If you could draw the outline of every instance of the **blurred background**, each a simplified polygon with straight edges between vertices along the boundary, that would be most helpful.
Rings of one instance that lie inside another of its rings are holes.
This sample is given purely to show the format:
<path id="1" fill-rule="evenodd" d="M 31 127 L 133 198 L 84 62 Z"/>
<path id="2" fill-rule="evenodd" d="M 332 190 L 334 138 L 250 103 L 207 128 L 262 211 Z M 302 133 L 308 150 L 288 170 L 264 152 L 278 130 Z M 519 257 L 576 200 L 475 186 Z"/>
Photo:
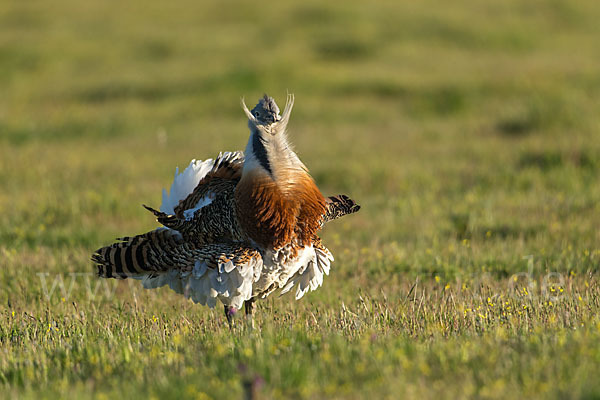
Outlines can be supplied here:
<path id="1" fill-rule="evenodd" d="M 278 2 L 271 4 L 224 1 L 173 1 L 168 4 L 61 1 L 4 2 L 0 7 L 0 208 L 0 241 L 7 247 L 72 245 L 92 248 L 117 235 L 153 227 L 153 222 L 139 204 L 159 205 L 161 188 L 169 185 L 175 166 L 185 167 L 191 158 L 213 158 L 219 151 L 244 149 L 248 134 L 239 98 L 252 105 L 265 91 L 282 103 L 288 90 L 297 96 L 289 136 L 325 194 L 348 193 L 363 205 L 363 212 L 336 227 L 340 240 L 356 241 L 360 247 L 385 246 L 397 241 L 405 248 L 445 248 L 448 240 L 483 239 L 492 235 L 530 241 L 529 252 L 570 240 L 596 241 L 600 141 L 598 116 L 600 93 L 600 7 L 596 1 L 461 1 L 444 4 L 437 2 Z M 405 261 L 403 269 L 413 269 L 415 262 Z"/>
<path id="2" fill-rule="evenodd" d="M 0 163 L 0 240 L 6 247 L 73 246 L 91 249 L 117 235 L 153 228 L 153 222 L 139 204 L 159 205 L 161 188 L 169 185 L 175 166 L 185 167 L 191 158 L 213 158 L 219 151 L 244 149 L 248 133 L 238 99 L 244 96 L 251 105 L 265 92 L 282 102 L 288 90 L 297 96 L 289 136 L 325 194 L 347 193 L 363 205 L 363 212 L 340 223 L 335 239 L 361 248 L 389 250 L 401 259 L 393 270 L 470 270 L 472 262 L 449 267 L 415 259 L 416 250 L 434 249 L 439 255 L 454 241 L 496 239 L 490 248 L 500 269 L 508 270 L 522 255 L 574 241 L 591 248 L 597 243 L 600 141 L 598 115 L 600 92 L 600 7 L 596 1 L 460 1 L 442 5 L 437 2 L 277 2 L 269 5 L 243 2 L 174 1 L 167 4 L 60 1 L 34 1 L 4 3 L 0 8 Z M 506 238 L 516 248 L 506 254 Z"/>

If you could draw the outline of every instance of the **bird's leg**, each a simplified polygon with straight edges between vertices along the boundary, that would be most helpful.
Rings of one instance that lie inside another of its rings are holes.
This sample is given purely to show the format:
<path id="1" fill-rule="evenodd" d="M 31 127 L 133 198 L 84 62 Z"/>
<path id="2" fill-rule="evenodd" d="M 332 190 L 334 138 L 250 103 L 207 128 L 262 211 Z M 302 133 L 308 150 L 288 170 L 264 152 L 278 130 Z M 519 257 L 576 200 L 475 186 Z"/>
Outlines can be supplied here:
<path id="1" fill-rule="evenodd" d="M 224 311 L 230 330 L 234 329 L 233 328 L 233 317 L 235 313 L 237 310 L 233 307 L 232 307 L 225 305 L 224 307 Z"/>
<path id="2" fill-rule="evenodd" d="M 248 323 L 249 323 L 251 328 L 254 329 L 254 323 L 253 316 L 254 304 L 255 300 L 254 299 L 250 299 L 245 301 L 244 305 L 245 309 L 245 314 L 247 322 Z"/>

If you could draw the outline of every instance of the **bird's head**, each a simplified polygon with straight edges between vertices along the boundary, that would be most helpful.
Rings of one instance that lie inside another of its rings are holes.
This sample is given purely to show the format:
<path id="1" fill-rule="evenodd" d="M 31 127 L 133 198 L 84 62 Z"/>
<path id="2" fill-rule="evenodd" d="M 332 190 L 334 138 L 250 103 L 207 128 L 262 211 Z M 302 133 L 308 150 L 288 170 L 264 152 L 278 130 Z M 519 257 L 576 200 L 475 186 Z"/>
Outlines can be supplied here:
<path id="1" fill-rule="evenodd" d="M 276 135 L 285 131 L 294 102 L 294 98 L 293 94 L 288 94 L 285 108 L 282 115 L 280 115 L 280 110 L 273 98 L 265 94 L 259 101 L 257 105 L 250 112 L 242 98 L 241 102 L 242 108 L 247 116 L 248 118 L 248 125 L 251 130 L 255 129 L 264 133 L 268 133 L 272 135 Z"/>
<path id="2" fill-rule="evenodd" d="M 241 106 L 248 118 L 248 126 L 250 130 L 250 135 L 245 152 L 244 170 L 245 174 L 258 168 L 263 170 L 276 179 L 288 179 L 290 170 L 307 170 L 292 149 L 287 140 L 286 129 L 294 102 L 294 94 L 288 94 L 285 107 L 280 116 L 279 108 L 272 97 L 264 95 L 250 112 L 242 99 Z"/>

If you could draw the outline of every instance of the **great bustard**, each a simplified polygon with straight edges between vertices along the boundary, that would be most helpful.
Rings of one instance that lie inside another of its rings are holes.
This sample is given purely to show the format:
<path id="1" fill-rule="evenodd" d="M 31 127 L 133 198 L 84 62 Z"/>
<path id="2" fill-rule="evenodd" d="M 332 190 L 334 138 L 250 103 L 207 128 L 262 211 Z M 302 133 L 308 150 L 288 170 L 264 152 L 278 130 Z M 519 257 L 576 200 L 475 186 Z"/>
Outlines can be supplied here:
<path id="1" fill-rule="evenodd" d="M 250 112 L 242 100 L 242 107 L 247 116 L 250 135 L 245 151 L 220 153 L 217 158 L 204 161 L 193 160 L 181 174 L 177 170 L 169 193 L 163 190 L 163 200 L 159 211 L 146 206 L 163 226 L 141 235 L 121 238 L 114 244 L 98 249 L 92 257 L 100 277 L 121 279 L 130 278 L 140 279 L 145 288 L 157 288 L 165 285 L 195 302 L 214 307 L 219 299 L 224 305 L 225 313 L 230 324 L 232 314 L 245 303 L 246 314 L 251 319 L 254 299 L 265 298 L 279 288 L 283 294 L 294 288 L 297 300 L 309 290 L 315 290 L 322 284 L 324 275 L 329 273 L 332 255 L 316 234 L 326 222 L 357 211 L 361 207 L 347 196 L 342 195 L 325 198 L 288 142 L 286 129 L 294 101 L 293 95 L 289 95 L 282 115 L 273 98 L 265 95 Z"/>

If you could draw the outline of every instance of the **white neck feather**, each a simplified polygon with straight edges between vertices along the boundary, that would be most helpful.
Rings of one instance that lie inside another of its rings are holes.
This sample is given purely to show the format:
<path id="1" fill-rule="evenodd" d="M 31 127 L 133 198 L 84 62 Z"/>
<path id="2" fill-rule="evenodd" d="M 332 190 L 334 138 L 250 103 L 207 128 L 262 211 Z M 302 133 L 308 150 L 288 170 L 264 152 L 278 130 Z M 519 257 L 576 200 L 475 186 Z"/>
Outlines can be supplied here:
<path id="1" fill-rule="evenodd" d="M 288 183 L 284 181 L 291 178 L 289 177 L 296 173 L 302 172 L 306 173 L 306 168 L 292 149 L 287 139 L 285 132 L 281 132 L 274 135 L 251 128 L 251 133 L 245 151 L 245 160 L 243 170 L 243 175 L 255 170 L 259 169 L 268 174 L 275 181 L 279 183 Z M 256 144 L 260 148 L 255 148 Z"/>

